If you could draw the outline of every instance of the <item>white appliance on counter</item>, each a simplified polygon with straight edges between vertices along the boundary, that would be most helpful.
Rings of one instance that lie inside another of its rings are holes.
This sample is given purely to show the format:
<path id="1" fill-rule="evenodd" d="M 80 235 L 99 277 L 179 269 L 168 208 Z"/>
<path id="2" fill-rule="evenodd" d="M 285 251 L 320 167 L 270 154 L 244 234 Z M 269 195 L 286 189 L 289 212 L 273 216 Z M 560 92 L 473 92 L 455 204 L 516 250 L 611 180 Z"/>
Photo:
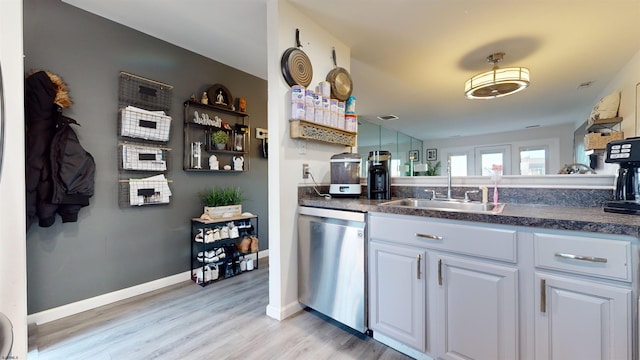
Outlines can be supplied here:
<path id="1" fill-rule="evenodd" d="M 331 184 L 328 192 L 332 195 L 347 196 L 358 197 L 361 193 L 360 174 L 361 160 L 361 156 L 356 153 L 345 152 L 340 154 L 333 155 L 330 160 Z"/>
<path id="2" fill-rule="evenodd" d="M 368 316 L 366 280 L 366 232 L 365 213 L 306 207 L 299 207 L 298 228 L 298 299 L 300 303 L 352 328 L 364 334 L 368 329 Z"/>

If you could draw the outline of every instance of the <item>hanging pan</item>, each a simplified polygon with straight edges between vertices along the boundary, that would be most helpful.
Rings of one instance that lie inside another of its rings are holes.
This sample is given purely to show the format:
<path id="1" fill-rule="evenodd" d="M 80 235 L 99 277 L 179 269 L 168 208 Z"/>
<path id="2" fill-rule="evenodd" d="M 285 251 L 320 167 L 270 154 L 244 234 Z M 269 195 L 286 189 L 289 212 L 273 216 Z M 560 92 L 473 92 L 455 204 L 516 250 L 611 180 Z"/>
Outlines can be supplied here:
<path id="1" fill-rule="evenodd" d="M 352 79 L 349 73 L 346 69 L 337 66 L 335 48 L 332 48 L 332 56 L 334 64 L 334 68 L 327 74 L 326 81 L 330 82 L 331 92 L 331 97 L 337 99 L 341 101 L 346 101 L 352 93 L 353 87 Z"/>
<path id="2" fill-rule="evenodd" d="M 300 49 L 301 45 L 299 39 L 299 29 L 296 29 L 296 47 L 287 48 L 283 54 L 281 60 L 281 67 L 284 78 L 289 86 L 300 85 L 306 87 L 310 84 L 313 76 L 313 72 L 311 62 L 305 53 Z"/>

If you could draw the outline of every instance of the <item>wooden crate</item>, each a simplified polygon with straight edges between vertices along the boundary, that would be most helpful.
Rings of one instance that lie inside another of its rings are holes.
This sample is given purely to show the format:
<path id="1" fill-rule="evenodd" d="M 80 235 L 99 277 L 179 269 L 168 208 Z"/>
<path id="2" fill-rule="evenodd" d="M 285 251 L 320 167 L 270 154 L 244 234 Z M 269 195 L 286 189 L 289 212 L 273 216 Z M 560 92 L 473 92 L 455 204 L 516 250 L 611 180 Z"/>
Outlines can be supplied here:
<path id="1" fill-rule="evenodd" d="M 597 133 L 599 132 L 585 134 L 584 141 L 585 150 L 596 150 L 605 149 L 607 144 L 611 141 L 618 140 L 622 140 L 624 137 L 624 132 L 620 131 L 615 131 L 608 133 Z"/>

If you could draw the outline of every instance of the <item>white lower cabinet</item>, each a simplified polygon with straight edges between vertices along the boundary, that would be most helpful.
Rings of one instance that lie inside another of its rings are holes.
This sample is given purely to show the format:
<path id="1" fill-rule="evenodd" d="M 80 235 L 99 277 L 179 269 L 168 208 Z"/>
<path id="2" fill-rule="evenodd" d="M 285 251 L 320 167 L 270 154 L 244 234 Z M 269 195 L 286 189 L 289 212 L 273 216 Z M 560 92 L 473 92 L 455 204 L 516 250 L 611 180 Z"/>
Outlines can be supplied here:
<path id="1" fill-rule="evenodd" d="M 369 244 L 369 297 L 370 327 L 375 332 L 379 332 L 404 344 L 422 352 L 426 351 L 426 336 L 425 332 L 426 314 L 426 293 L 424 271 L 425 251 L 417 248 L 393 245 L 372 240 Z"/>
<path id="2" fill-rule="evenodd" d="M 535 276 L 537 301 L 537 309 L 535 317 L 535 360 L 554 360 L 577 359 L 583 360 L 618 359 L 631 359 L 632 291 L 628 288 L 620 287 L 537 272 Z"/>
<path id="3" fill-rule="evenodd" d="M 499 359 L 548 360 L 598 359 L 621 360 L 638 359 L 638 298 L 638 256 L 640 252 L 637 238 L 570 231 L 558 231 L 378 213 L 369 213 L 369 280 L 370 324 L 376 338 L 415 358 L 463 360 Z"/>
<path id="4" fill-rule="evenodd" d="M 497 360 L 501 359 L 509 360 L 518 358 L 518 270 L 512 266 L 499 265 L 469 259 L 430 253 L 431 274 L 429 291 L 430 297 L 434 299 L 433 307 L 434 319 L 440 331 L 433 334 L 434 342 L 434 355 L 438 358 L 455 360 L 478 359 Z"/>

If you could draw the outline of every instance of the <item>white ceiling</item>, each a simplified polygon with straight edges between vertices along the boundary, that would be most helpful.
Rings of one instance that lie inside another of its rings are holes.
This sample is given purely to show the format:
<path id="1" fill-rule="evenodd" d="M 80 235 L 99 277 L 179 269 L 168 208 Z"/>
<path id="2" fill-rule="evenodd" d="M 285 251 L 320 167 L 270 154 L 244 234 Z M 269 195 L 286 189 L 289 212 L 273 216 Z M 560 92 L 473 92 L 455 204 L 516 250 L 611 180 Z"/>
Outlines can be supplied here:
<path id="1" fill-rule="evenodd" d="M 351 71 L 359 116 L 372 121 L 379 115 L 395 114 L 401 118 L 385 125 L 422 139 L 441 138 L 516 130 L 538 125 L 575 124 L 585 120 L 608 83 L 640 48 L 640 0 L 294 0 L 290 0 L 293 5 L 351 47 Z M 63 0 L 69 3 L 262 78 L 266 78 L 266 0 L 200 0 L 180 1 L 135 0 Z M 531 86 L 521 93 L 493 100 L 466 100 L 463 94 L 464 82 L 473 75 L 490 69 L 485 56 L 498 51 L 507 53 L 501 66 L 525 66 L 531 70 Z M 578 84 L 593 80 L 591 87 L 578 90 Z"/>

